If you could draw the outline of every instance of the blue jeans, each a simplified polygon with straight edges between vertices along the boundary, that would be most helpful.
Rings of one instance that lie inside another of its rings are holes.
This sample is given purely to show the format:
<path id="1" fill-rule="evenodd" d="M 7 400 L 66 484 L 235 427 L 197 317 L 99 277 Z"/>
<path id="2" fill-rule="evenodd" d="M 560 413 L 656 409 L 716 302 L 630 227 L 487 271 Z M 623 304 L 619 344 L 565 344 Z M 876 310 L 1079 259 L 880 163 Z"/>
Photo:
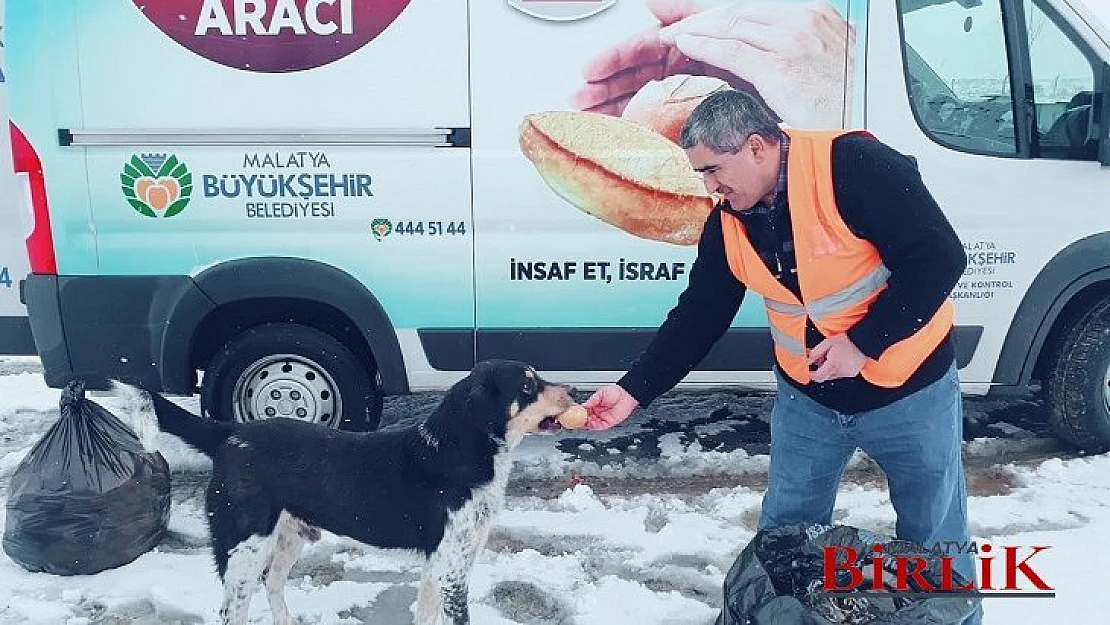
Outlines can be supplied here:
<path id="1" fill-rule="evenodd" d="M 905 398 L 875 410 L 854 415 L 844 415 L 816 403 L 781 380 L 771 416 L 771 436 L 769 486 L 763 500 L 759 529 L 798 523 L 830 524 L 838 486 L 847 463 L 858 446 L 881 467 L 887 478 L 891 500 L 897 516 L 896 537 L 930 547 L 939 541 L 969 542 L 965 481 L 961 455 L 963 412 L 957 369 L 953 366 L 941 379 Z M 975 580 L 974 559 L 970 554 L 955 555 L 954 568 L 968 580 Z M 978 625 L 982 618 L 981 607 L 963 625 Z"/>

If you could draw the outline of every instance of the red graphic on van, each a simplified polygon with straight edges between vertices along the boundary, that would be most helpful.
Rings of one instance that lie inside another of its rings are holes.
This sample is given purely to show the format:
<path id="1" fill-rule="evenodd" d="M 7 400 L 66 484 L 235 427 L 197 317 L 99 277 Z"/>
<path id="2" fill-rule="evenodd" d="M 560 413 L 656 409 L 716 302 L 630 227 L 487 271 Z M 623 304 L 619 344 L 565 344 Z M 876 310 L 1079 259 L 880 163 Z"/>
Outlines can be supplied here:
<path id="1" fill-rule="evenodd" d="M 379 35 L 402 13 L 411 0 L 158 0 L 133 0 L 136 7 L 163 32 L 184 47 L 205 58 L 226 66 L 249 71 L 272 73 L 301 71 L 326 65 L 357 51 Z"/>

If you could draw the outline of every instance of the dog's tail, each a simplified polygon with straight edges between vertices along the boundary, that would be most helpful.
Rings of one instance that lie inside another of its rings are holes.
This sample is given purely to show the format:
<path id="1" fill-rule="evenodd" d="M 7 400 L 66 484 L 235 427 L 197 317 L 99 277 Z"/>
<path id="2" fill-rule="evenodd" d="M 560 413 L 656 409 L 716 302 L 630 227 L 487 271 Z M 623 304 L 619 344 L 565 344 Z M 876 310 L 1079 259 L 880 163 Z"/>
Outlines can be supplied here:
<path id="1" fill-rule="evenodd" d="M 182 408 L 159 394 L 113 380 L 112 389 L 125 403 L 125 417 L 147 449 L 153 448 L 153 438 L 159 430 L 179 437 L 192 447 L 205 454 L 211 458 L 234 431 L 234 426 L 230 423 L 199 417 Z"/>

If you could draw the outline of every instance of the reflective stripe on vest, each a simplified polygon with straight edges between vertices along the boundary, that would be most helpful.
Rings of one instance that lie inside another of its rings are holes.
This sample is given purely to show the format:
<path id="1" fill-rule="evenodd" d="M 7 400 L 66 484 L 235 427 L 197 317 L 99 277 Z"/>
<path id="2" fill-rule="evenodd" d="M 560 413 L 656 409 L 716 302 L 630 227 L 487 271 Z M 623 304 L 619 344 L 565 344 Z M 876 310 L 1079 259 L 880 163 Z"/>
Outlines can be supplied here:
<path id="1" fill-rule="evenodd" d="M 794 338 L 778 329 L 773 323 L 770 323 L 769 329 L 773 339 L 778 346 L 793 354 L 804 357 L 806 352 L 802 344 Z"/>
<path id="2" fill-rule="evenodd" d="M 802 306 L 781 302 L 765 297 L 765 306 L 771 310 L 785 315 L 805 315 L 815 319 L 821 319 L 831 315 L 839 313 L 849 307 L 865 301 L 886 285 L 887 280 L 891 274 L 890 270 L 884 265 L 880 264 L 877 268 L 847 287 L 837 292 L 810 302 Z"/>

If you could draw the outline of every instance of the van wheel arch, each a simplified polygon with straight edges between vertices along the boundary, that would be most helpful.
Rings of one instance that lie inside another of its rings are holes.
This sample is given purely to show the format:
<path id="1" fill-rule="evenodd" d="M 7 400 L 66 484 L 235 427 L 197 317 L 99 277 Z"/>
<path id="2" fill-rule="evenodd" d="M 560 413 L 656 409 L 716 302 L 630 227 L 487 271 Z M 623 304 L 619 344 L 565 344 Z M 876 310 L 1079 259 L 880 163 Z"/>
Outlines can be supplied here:
<path id="1" fill-rule="evenodd" d="M 1051 410 L 1050 422 L 1059 437 L 1072 445 L 1093 453 L 1101 453 L 1110 450 L 1110 300 L 1103 300 L 1075 322 L 1061 341 L 1048 375 L 1046 388 Z"/>
<path id="2" fill-rule="evenodd" d="M 1096 452 L 1110 448 L 1110 342 L 1105 341 L 1110 332 L 1110 233 L 1101 233 L 1084 238 L 1061 251 L 1037 275 L 1018 308 L 1001 351 L 994 378 L 997 384 L 1021 387 L 1039 383 L 1039 395 L 1046 399 L 1051 412 L 1049 420 L 1059 438 L 1073 445 Z"/>
<path id="3" fill-rule="evenodd" d="M 372 350 L 362 331 L 347 317 L 334 307 L 320 302 L 284 297 L 269 297 L 233 301 L 214 308 L 196 325 L 189 351 L 190 369 L 203 369 L 209 364 L 220 349 L 235 337 L 250 329 L 273 323 L 293 323 L 319 330 L 342 342 L 358 356 L 360 362 L 370 371 L 377 372 L 379 367 Z"/>
<path id="4" fill-rule="evenodd" d="M 1002 346 L 992 381 L 1001 386 L 1025 386 L 1036 380 L 1046 380 L 1060 347 L 1062 339 L 1081 317 L 1110 296 L 1110 232 L 1091 235 L 1064 248 L 1045 265 L 1034 279 L 1014 314 Z"/>
<path id="5" fill-rule="evenodd" d="M 1106 271 L 1095 281 L 1085 281 L 1081 290 L 1072 294 L 1060 307 L 1049 328 L 1044 334 L 1044 338 L 1037 352 L 1030 354 L 1029 360 L 1031 364 L 1026 381 L 1046 382 L 1053 374 L 1053 369 L 1071 333 L 1091 311 L 1110 300 L 1110 271 Z"/>
<path id="6" fill-rule="evenodd" d="M 212 302 L 209 310 L 192 324 L 187 350 L 188 361 L 193 369 L 202 368 L 223 344 L 247 328 L 265 323 L 282 322 L 298 323 L 327 333 L 351 348 L 378 379 L 384 395 L 409 393 L 407 375 L 394 326 L 378 300 L 363 284 L 342 270 L 320 262 L 295 258 L 267 257 L 241 259 L 225 262 L 205 270 L 194 278 L 197 287 Z"/>

